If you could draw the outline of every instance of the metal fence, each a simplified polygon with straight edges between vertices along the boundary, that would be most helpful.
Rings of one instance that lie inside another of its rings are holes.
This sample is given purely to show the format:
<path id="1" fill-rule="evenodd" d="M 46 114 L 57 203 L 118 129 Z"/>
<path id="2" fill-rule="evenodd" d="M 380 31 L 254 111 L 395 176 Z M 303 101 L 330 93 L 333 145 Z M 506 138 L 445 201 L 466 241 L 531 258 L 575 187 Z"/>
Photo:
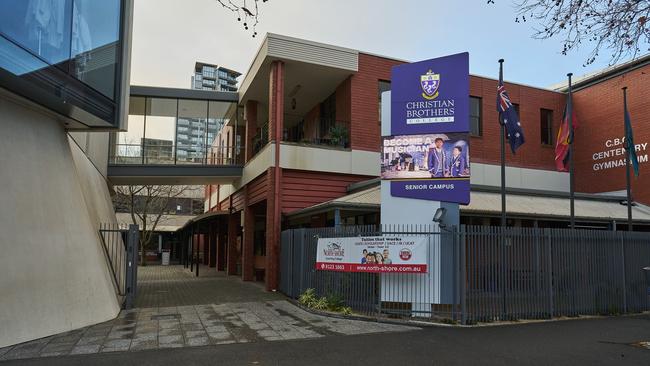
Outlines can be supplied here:
<path id="1" fill-rule="evenodd" d="M 318 296 L 337 295 L 356 312 L 373 316 L 392 316 L 438 318 L 465 323 L 487 322 L 503 320 L 532 319 L 593 314 L 614 314 L 645 311 L 650 308 L 647 283 L 642 268 L 650 265 L 650 233 L 583 230 L 465 226 L 449 231 L 441 231 L 433 227 L 399 226 L 384 227 L 380 230 L 373 226 L 353 226 L 339 228 L 295 229 L 282 232 L 281 255 L 281 291 L 291 297 L 296 298 L 309 288 L 315 289 Z M 429 263 L 438 266 L 439 279 L 429 274 L 383 274 L 322 271 L 315 269 L 317 238 L 370 235 L 393 234 L 429 236 Z M 439 286 L 440 290 L 434 295 L 434 286 Z"/>
<path id="2" fill-rule="evenodd" d="M 139 237 L 139 230 L 138 225 L 128 225 L 112 223 L 101 223 L 99 231 L 100 237 L 103 249 L 106 256 L 118 299 L 123 302 L 123 306 L 127 309 L 131 308 L 134 303 L 137 287 L 137 257 Z"/>

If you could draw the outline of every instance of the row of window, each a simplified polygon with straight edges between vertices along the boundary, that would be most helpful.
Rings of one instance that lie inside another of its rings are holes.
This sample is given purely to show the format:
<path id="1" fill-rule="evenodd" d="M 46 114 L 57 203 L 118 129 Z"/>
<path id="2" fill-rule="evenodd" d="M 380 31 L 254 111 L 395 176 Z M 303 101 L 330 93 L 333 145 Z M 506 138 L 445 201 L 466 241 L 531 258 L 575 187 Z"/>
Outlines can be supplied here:
<path id="1" fill-rule="evenodd" d="M 482 122 L 482 98 L 478 97 L 470 96 L 470 134 L 473 136 L 482 136 L 483 132 Z M 553 145 L 553 111 L 548 109 L 540 108 L 540 143 L 544 145 Z M 519 105 L 520 104 L 512 103 L 518 116 L 520 116 Z"/>
<path id="2" fill-rule="evenodd" d="M 483 132 L 482 109 L 482 98 L 478 97 L 470 96 L 470 119 L 469 117 L 470 133 L 473 136 L 482 136 Z M 551 110 L 542 108 L 540 111 L 540 130 L 541 134 L 540 142 L 544 145 L 553 145 L 553 111 Z M 381 126 L 381 117 L 382 113 L 381 108 L 381 96 L 383 92 L 391 90 L 391 82 L 384 80 L 378 80 L 378 109 L 379 123 Z M 519 110 L 519 105 L 515 103 L 512 103 L 518 116 L 520 115 Z"/>

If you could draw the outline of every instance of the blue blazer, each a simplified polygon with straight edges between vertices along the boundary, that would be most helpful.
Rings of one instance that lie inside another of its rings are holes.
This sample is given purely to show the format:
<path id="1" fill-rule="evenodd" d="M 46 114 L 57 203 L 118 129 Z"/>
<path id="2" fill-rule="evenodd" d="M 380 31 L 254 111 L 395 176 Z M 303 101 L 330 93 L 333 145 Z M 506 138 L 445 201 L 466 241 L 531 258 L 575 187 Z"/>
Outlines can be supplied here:
<path id="1" fill-rule="evenodd" d="M 451 160 L 450 167 L 449 171 L 450 171 L 452 177 L 457 177 L 464 173 L 466 169 L 466 160 L 465 158 L 462 154 L 457 157 L 452 157 Z"/>
<path id="2" fill-rule="evenodd" d="M 446 162 L 447 158 L 443 149 L 441 152 L 442 158 L 437 154 L 435 149 L 429 149 L 427 156 L 427 161 L 428 169 L 432 174 L 436 174 L 439 170 L 443 175 L 447 169 Z"/>

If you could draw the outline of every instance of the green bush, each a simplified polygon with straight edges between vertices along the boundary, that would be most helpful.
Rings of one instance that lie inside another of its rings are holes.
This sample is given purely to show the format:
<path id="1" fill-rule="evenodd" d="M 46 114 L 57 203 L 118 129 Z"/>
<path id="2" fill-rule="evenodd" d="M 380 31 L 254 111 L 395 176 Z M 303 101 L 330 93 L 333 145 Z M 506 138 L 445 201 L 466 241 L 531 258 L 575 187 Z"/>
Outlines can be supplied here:
<path id="1" fill-rule="evenodd" d="M 298 302 L 302 305 L 315 310 L 336 312 L 344 315 L 348 315 L 352 314 L 352 308 L 345 305 L 343 298 L 339 295 L 331 294 L 325 297 L 317 297 L 315 290 L 316 289 L 310 288 L 298 297 Z"/>
<path id="2" fill-rule="evenodd" d="M 316 310 L 328 310 L 329 306 L 328 302 L 326 297 L 321 297 L 320 299 L 316 300 L 317 301 L 313 304 L 312 308 Z"/>
<path id="3" fill-rule="evenodd" d="M 335 312 L 339 312 L 342 307 L 344 307 L 344 302 L 343 298 L 339 295 L 329 294 L 326 299 L 328 305 L 327 310 Z"/>
<path id="4" fill-rule="evenodd" d="M 311 288 L 308 288 L 304 293 L 300 295 L 298 299 L 299 303 L 305 306 L 310 308 L 313 307 L 314 303 L 318 300 L 315 293 L 315 289 Z"/>

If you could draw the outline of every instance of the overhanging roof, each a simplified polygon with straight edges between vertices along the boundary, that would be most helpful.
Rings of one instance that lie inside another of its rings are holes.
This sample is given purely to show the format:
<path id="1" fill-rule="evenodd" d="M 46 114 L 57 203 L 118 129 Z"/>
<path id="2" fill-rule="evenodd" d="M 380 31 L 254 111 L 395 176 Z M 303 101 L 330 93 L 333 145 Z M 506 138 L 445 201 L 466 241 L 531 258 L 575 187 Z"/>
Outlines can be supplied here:
<path id="1" fill-rule="evenodd" d="M 569 198 L 563 194 L 545 192 L 523 191 L 509 192 L 506 198 L 507 213 L 514 216 L 535 218 L 566 219 L 570 217 L 570 207 Z M 575 201 L 575 211 L 577 219 L 593 221 L 627 221 L 627 206 L 621 203 L 622 197 L 579 194 Z M 381 195 L 379 186 L 374 186 L 345 196 L 290 213 L 286 216 L 293 217 L 300 217 L 324 212 L 335 209 L 376 211 L 380 210 Z M 469 205 L 460 205 L 460 212 L 465 215 L 480 214 L 498 215 L 501 211 L 501 193 L 488 191 L 472 190 Z M 633 209 L 633 222 L 650 222 L 650 207 L 635 202 Z"/>

